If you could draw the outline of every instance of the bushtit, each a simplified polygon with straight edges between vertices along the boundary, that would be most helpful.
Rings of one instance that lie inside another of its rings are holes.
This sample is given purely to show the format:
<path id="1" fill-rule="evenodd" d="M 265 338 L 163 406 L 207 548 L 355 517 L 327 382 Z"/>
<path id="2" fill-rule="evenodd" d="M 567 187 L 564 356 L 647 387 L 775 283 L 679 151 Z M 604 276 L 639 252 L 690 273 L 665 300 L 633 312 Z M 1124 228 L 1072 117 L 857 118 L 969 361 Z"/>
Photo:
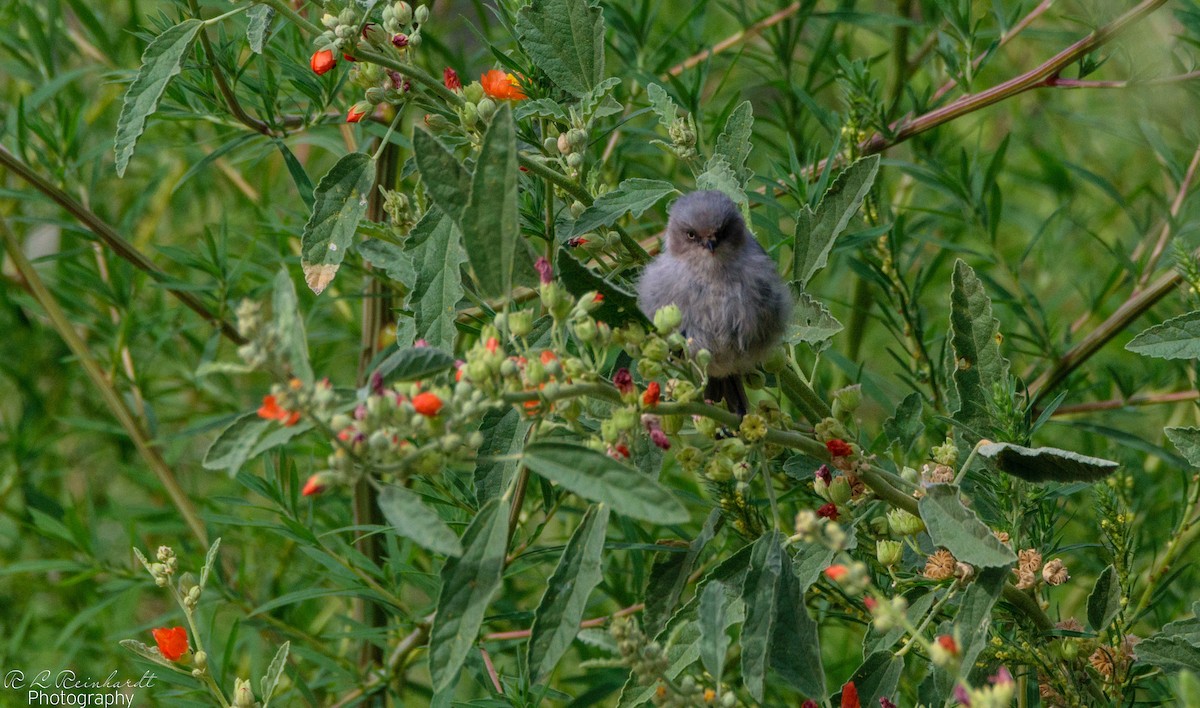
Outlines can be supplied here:
<path id="1" fill-rule="evenodd" d="M 711 353 L 706 391 L 708 400 L 725 401 L 730 410 L 744 416 L 749 406 L 741 375 L 753 370 L 779 341 L 791 314 L 792 299 L 771 258 L 749 232 L 738 208 L 730 198 L 720 191 L 698 191 L 683 196 L 672 205 L 666 232 L 664 251 L 647 266 L 637 286 L 640 309 L 652 319 L 656 310 L 674 303 L 682 313 L 681 330 L 693 352 L 704 348 Z"/>

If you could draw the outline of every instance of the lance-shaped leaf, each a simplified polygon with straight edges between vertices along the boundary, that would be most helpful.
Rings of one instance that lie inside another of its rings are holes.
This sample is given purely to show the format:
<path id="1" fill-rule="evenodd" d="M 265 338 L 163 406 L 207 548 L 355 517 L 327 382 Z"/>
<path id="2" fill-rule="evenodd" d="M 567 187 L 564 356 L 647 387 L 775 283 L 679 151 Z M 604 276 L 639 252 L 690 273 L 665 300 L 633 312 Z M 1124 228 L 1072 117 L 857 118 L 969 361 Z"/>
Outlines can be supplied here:
<path id="1" fill-rule="evenodd" d="M 222 431 L 206 451 L 202 464 L 204 468 L 212 470 L 227 470 L 230 475 L 234 475 L 251 456 L 254 448 L 265 431 L 272 425 L 271 421 L 259 417 L 254 411 L 239 417 Z"/>
<path id="2" fill-rule="evenodd" d="M 799 288 L 804 288 L 814 274 L 826 265 L 829 254 L 836 239 L 847 226 L 871 188 L 877 173 L 879 162 L 879 156 L 869 156 L 853 163 L 842 172 L 826 192 L 815 210 L 804 207 L 797 215 L 794 240 L 796 248 L 792 273 L 794 281 Z"/>
<path id="3" fill-rule="evenodd" d="M 276 690 L 285 667 L 290 648 L 290 642 L 285 641 L 278 649 L 267 670 L 260 682 L 260 696 L 263 701 L 263 708 L 269 708 L 271 698 Z"/>
<path id="4" fill-rule="evenodd" d="M 718 137 L 714 149 L 714 157 L 719 156 L 723 158 L 744 188 L 752 174 L 745 166 L 752 145 L 750 140 L 754 121 L 753 110 L 750 101 L 742 101 L 729 116 L 722 132 Z"/>
<path id="5" fill-rule="evenodd" d="M 920 514 L 934 543 L 949 550 L 958 560 L 980 568 L 1006 566 L 1016 561 L 1016 555 L 992 534 L 990 529 L 970 510 L 965 507 L 959 498 L 958 488 L 952 485 L 936 484 L 929 487 L 926 494 L 919 502 Z"/>
<path id="6" fill-rule="evenodd" d="M 975 581 L 970 584 L 963 595 L 953 624 L 948 621 L 940 624 L 936 633 L 954 636 L 959 641 L 960 660 L 948 666 L 933 666 L 933 670 L 920 687 L 920 697 L 924 705 L 944 705 L 957 684 L 966 679 L 975 664 L 976 659 L 986 644 L 992 625 L 992 609 L 1011 573 L 1008 568 L 988 568 L 981 571 Z"/>
<path id="7" fill-rule="evenodd" d="M 484 437 L 478 451 L 474 479 L 476 500 L 481 505 L 501 494 L 516 468 L 531 422 L 513 407 L 502 410 L 490 409 L 484 415 L 478 430 Z"/>
<path id="8" fill-rule="evenodd" d="M 780 577 L 779 588 L 776 598 L 775 617 L 771 630 L 769 664 L 788 684 L 805 695 L 820 699 L 826 695 L 826 688 L 817 623 L 809 614 L 804 602 L 804 595 L 808 586 L 788 567 L 786 552 L 784 558 L 785 564 Z"/>
<path id="9" fill-rule="evenodd" d="M 333 279 L 357 230 L 358 224 L 366 213 L 369 195 L 375 178 L 375 162 L 368 154 L 356 152 L 343 156 L 319 182 L 316 189 L 313 211 L 304 228 L 301 245 L 302 265 L 307 285 L 319 295 Z"/>
<path id="10" fill-rule="evenodd" d="M 551 672 L 578 633 L 590 593 L 602 579 L 601 560 L 609 513 L 608 506 L 594 504 L 586 513 L 580 525 L 572 535 L 554 572 L 547 583 L 547 588 L 535 613 L 529 645 L 528 665 L 534 682 L 539 682 Z"/>
<path id="11" fill-rule="evenodd" d="M 1145 663 L 1159 668 L 1168 673 L 1184 670 L 1195 672 L 1200 671 L 1200 601 L 1192 605 L 1193 618 L 1168 623 L 1159 631 L 1137 645 L 1136 652 L 1139 663 Z"/>
<path id="12" fill-rule="evenodd" d="M 617 188 L 600 196 L 582 212 L 572 227 L 571 236 L 577 236 L 604 227 L 611 226 L 624 215 L 629 214 L 634 218 L 638 218 L 648 209 L 670 194 L 678 191 L 671 183 L 659 180 L 631 178 L 622 181 Z"/>
<path id="13" fill-rule="evenodd" d="M 880 698 L 895 699 L 897 686 L 904 667 L 904 659 L 889 651 L 877 651 L 868 656 L 852 675 L 849 681 L 854 683 L 862 706 L 872 706 L 880 705 Z"/>
<path id="14" fill-rule="evenodd" d="M 533 0 L 518 12 L 516 28 L 520 43 L 535 65 L 543 71 L 558 86 L 574 96 L 582 97 L 601 81 L 604 70 L 604 24 L 601 11 L 587 0 Z"/>
<path id="15" fill-rule="evenodd" d="M 1193 359 L 1200 358 L 1200 311 L 1195 311 L 1163 322 L 1140 333 L 1125 346 L 1127 350 L 1146 356 L 1168 359 Z"/>
<path id="16" fill-rule="evenodd" d="M 413 131 L 413 144 L 414 156 L 424 184 L 433 201 L 443 213 L 447 214 L 457 223 L 461 223 L 462 215 L 470 199 L 472 175 L 455 156 L 448 151 L 431 133 L 419 127 Z"/>
<path id="17" fill-rule="evenodd" d="M 441 573 L 441 591 L 438 598 L 436 614 L 430 632 L 429 665 L 435 693 L 442 693 L 456 684 L 467 655 L 475 643 L 489 603 L 502 581 L 506 549 L 509 505 L 497 499 L 481 508 L 461 539 L 464 552 L 461 556 L 448 559 Z"/>
<path id="18" fill-rule="evenodd" d="M 405 251 L 401 246 L 377 239 L 369 239 L 359 243 L 356 248 L 364 260 L 376 269 L 384 272 L 389 279 L 403 284 L 411 290 L 417 279 L 417 274 L 413 262 L 411 254 Z"/>
<path id="19" fill-rule="evenodd" d="M 462 233 L 468 259 L 476 277 L 480 293 L 486 297 L 508 297 L 511 293 L 516 257 L 527 258 L 527 251 L 519 246 L 520 226 L 518 208 L 518 164 L 512 113 L 507 105 L 496 113 L 484 138 L 482 149 L 472 178 L 470 202 L 462 215 Z"/>
<path id="20" fill-rule="evenodd" d="M 398 350 L 390 355 L 377 367 L 376 371 L 380 376 L 397 381 L 415 381 L 448 370 L 454 366 L 455 360 L 453 356 L 437 348 L 428 346 L 424 347 L 414 347 Z"/>
<path id="21" fill-rule="evenodd" d="M 1172 443 L 1182 454 L 1191 466 L 1200 468 L 1200 428 L 1192 428 L 1173 427 L 1164 429 L 1165 434 Z"/>
<path id="22" fill-rule="evenodd" d="M 594 318 L 615 327 L 632 320 L 648 324 L 650 323 L 641 312 L 634 295 L 597 275 L 575 259 L 567 249 L 560 248 L 555 262 L 559 277 L 566 289 L 574 296 L 579 297 L 589 292 L 599 292 L 603 297 L 603 302 L 592 313 Z"/>
<path id="23" fill-rule="evenodd" d="M 730 642 L 727 630 L 727 603 L 723 589 L 719 583 L 709 583 L 699 594 L 698 620 L 700 631 L 700 655 L 703 666 L 719 684 L 723 672 L 725 660 Z"/>
<path id="24" fill-rule="evenodd" d="M 784 554 L 781 547 L 779 531 L 760 536 L 754 545 L 742 590 L 742 598 L 746 608 L 746 615 L 741 634 L 741 662 L 743 682 L 750 694 L 760 703 L 763 699 L 773 623 L 775 622 L 777 597 L 780 590 L 780 578 L 785 571 Z"/>
<path id="25" fill-rule="evenodd" d="M 417 324 L 417 337 L 425 339 L 431 346 L 448 351 L 453 350 L 457 332 L 455 325 L 457 304 L 463 296 L 461 265 L 466 261 L 459 231 L 452 219 L 435 207 L 430 209 L 414 227 L 406 243 L 406 249 L 411 253 L 418 275 L 411 304 Z"/>
<path id="26" fill-rule="evenodd" d="M 1114 566 L 1110 564 L 1101 572 L 1087 601 L 1087 614 L 1089 624 L 1094 631 L 1099 632 L 1104 630 L 1121 609 L 1121 591 Z"/>
<path id="27" fill-rule="evenodd" d="M 923 406 L 923 396 L 918 392 L 914 392 L 906 396 L 897 407 L 895 414 L 884 422 L 883 429 L 891 444 L 898 445 L 907 449 L 917 438 L 924 428 L 921 418 L 921 413 Z"/>
<path id="28" fill-rule="evenodd" d="M 603 453 L 575 444 L 563 442 L 545 441 L 533 443 L 526 447 L 523 459 L 525 465 L 541 476 L 584 498 L 609 505 L 615 511 L 629 517 L 660 524 L 682 523 L 688 519 L 688 512 L 669 490 L 650 477 L 634 469 L 619 463 Z"/>
<path id="29" fill-rule="evenodd" d="M 273 323 L 279 338 L 284 357 L 290 366 L 291 374 L 297 377 L 307 384 L 312 384 L 313 376 L 308 353 L 308 343 L 299 306 L 298 298 L 293 282 L 286 270 L 280 270 L 274 281 L 272 311 Z"/>
<path id="30" fill-rule="evenodd" d="M 192 18 L 184 21 L 168 29 L 151 41 L 142 55 L 142 63 L 137 75 L 125 94 L 123 107 L 118 121 L 114 147 L 116 158 L 115 165 L 118 176 L 123 176 L 138 139 L 143 132 L 147 118 L 157 110 L 158 103 L 170 79 L 181 72 L 182 62 L 189 52 L 198 32 L 203 26 L 203 21 Z"/>
<path id="31" fill-rule="evenodd" d="M 991 412 L 994 386 L 1004 381 L 1008 370 L 1008 361 L 1001 356 L 998 342 L 999 322 L 993 318 L 991 303 L 978 276 L 963 260 L 957 260 L 952 277 L 950 337 L 955 359 L 953 378 L 960 401 L 959 407 L 955 414 L 956 420 L 974 430 L 986 433 L 990 431 L 993 417 Z"/>
<path id="32" fill-rule="evenodd" d="M 1065 482 L 1095 482 L 1113 472 L 1120 465 L 1115 462 L 1055 448 L 1029 448 L 1007 443 L 988 443 L 978 447 L 977 454 L 999 470 L 1030 482 L 1041 483 L 1052 481 Z"/>
<path id="33" fill-rule="evenodd" d="M 404 537 L 431 551 L 449 556 L 460 556 L 463 550 L 458 537 L 440 517 L 435 511 L 424 504 L 419 495 L 402 486 L 391 484 L 383 487 L 379 494 L 378 503 L 385 519 L 397 535 Z"/>
<path id="34" fill-rule="evenodd" d="M 274 9 L 266 4 L 257 4 L 250 7 L 246 14 L 248 18 L 247 32 L 247 38 L 251 51 L 257 54 L 262 54 L 266 36 L 270 28 L 271 23 L 274 18 Z"/>
<path id="35" fill-rule="evenodd" d="M 677 606 L 689 577 L 693 572 L 700 554 L 715 534 L 722 517 L 720 510 L 712 510 L 698 536 L 686 546 L 687 551 L 680 551 L 681 542 L 670 543 L 675 552 L 661 552 L 657 553 L 647 581 L 642 618 L 643 630 L 652 638 L 665 626 Z"/>

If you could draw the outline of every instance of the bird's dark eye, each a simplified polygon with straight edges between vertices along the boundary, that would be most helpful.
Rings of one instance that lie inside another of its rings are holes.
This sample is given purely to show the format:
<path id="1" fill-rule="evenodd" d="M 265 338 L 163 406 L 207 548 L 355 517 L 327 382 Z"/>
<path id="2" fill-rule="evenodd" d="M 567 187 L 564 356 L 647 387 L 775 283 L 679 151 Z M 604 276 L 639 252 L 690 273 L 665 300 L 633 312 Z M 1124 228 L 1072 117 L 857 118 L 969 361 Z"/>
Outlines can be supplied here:
<path id="1" fill-rule="evenodd" d="M 695 240 L 697 237 L 697 233 L 693 230 L 690 229 L 685 232 L 689 240 Z"/>

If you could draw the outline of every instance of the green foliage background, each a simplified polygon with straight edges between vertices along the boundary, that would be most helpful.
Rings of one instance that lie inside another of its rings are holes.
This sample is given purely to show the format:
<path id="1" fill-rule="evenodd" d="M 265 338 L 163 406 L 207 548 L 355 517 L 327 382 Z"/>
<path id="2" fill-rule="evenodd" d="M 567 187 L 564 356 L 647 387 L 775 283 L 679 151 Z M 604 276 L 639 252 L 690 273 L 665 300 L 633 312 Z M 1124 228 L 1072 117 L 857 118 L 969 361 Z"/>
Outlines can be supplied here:
<path id="1" fill-rule="evenodd" d="M 355 688 L 357 643 L 385 637 L 348 619 L 348 579 L 331 559 L 349 554 L 349 499 L 300 500 L 298 484 L 321 466 L 328 447 L 306 437 L 254 461 L 233 479 L 199 464 L 217 431 L 259 402 L 271 385 L 265 374 L 197 376 L 198 367 L 234 357 L 233 346 L 165 290 L 192 292 L 226 321 L 243 298 L 266 300 L 281 266 L 298 286 L 314 372 L 342 388 L 356 385 L 364 293 L 361 259 L 350 256 L 332 286 L 318 297 L 303 287 L 299 246 L 312 186 L 346 153 L 384 135 L 387 124 L 345 125 L 344 112 L 358 97 L 340 71 L 319 79 L 309 70 L 310 41 L 279 20 L 262 56 L 247 51 L 241 16 L 208 29 L 216 56 L 247 112 L 273 124 L 281 113 L 295 118 L 285 138 L 262 136 L 231 118 L 197 44 L 151 119 L 122 180 L 114 172 L 112 143 L 122 98 L 149 39 L 196 11 L 179 2 L 12 1 L 0 5 L 0 146 L 118 232 L 168 274 L 158 283 L 104 247 L 76 220 L 12 169 L 0 170 L 0 214 L 17 235 L 90 352 L 146 430 L 221 544 L 227 575 L 204 614 L 220 679 L 262 674 L 282 639 L 292 641 L 290 705 L 326 705 Z M 1061 74 L 1063 79 L 1132 84 L 1039 87 L 965 115 L 886 150 L 863 217 L 853 221 L 808 289 L 847 327 L 821 356 L 816 389 L 863 383 L 862 429 L 870 442 L 909 391 L 918 390 L 946 413 L 950 278 L 958 257 L 973 265 L 994 308 L 1013 374 L 1030 384 L 1146 284 L 1180 264 L 1186 284 L 1126 325 L 1040 402 L 1067 394 L 1035 442 L 1122 462 L 1114 487 L 1135 544 L 1134 575 L 1150 574 L 1182 516 L 1194 470 L 1164 438 L 1163 427 L 1196 424 L 1194 363 L 1141 357 L 1122 348 L 1138 331 L 1195 308 L 1198 207 L 1187 195 L 1200 137 L 1200 80 L 1157 81 L 1194 71 L 1200 6 L 1172 1 Z M 753 106 L 750 197 L 755 233 L 783 263 L 799 207 L 819 200 L 830 173 L 811 184 L 795 175 L 909 113 L 921 115 L 965 92 L 981 92 L 1033 68 L 1129 7 L 1121 3 L 1059 1 L 999 47 L 1037 2 L 925 2 L 657 2 L 604 3 L 606 75 L 618 77 L 623 113 L 601 120 L 586 149 L 598 184 L 645 177 L 693 189 L 693 172 L 654 142 L 666 138 L 644 88 L 660 82 L 696 121 L 704 154 L 743 99 Z M 168 497 L 8 261 L 0 302 L 0 670 L 74 667 L 83 675 L 140 674 L 140 665 L 116 643 L 175 620 L 173 608 L 132 560 L 129 548 L 172 545 L 194 572 L 203 556 Z M 1095 534 L 1105 510 L 1082 485 L 1056 485 L 1011 507 L 1037 511 L 1024 520 L 1070 567 L 1073 581 L 1053 593 L 1051 618 L 1082 617 L 1093 581 L 1108 564 Z M 436 76 L 450 65 L 468 82 L 509 54 L 526 67 L 506 23 L 516 7 L 436 3 L 417 63 Z M 691 523 L 671 534 L 613 515 L 601 582 L 587 616 L 601 616 L 642 601 L 656 539 L 695 537 L 704 516 L 694 504 Z M 577 513 L 544 529 L 539 553 L 518 559 L 490 609 L 485 632 L 526 628 L 562 545 L 577 524 Z M 1136 626 L 1144 634 L 1189 614 L 1196 578 L 1194 534 L 1183 534 L 1178 557 Z M 558 671 L 557 687 L 581 705 L 612 700 L 627 676 L 621 669 L 579 670 L 579 662 L 603 653 L 578 642 Z M 417 607 L 436 597 L 436 569 L 417 548 L 389 537 L 387 575 Z M 834 616 L 822 642 L 827 674 L 840 683 L 859 665 L 860 620 Z M 647 244 L 665 223 L 665 199 L 623 228 Z M 928 411 L 911 459 L 943 440 L 947 424 Z M 748 35 L 672 76 L 672 68 L 741 30 Z M 421 112 L 411 108 L 394 136 L 406 156 Z M 475 651 L 468 660 L 471 695 L 486 695 L 486 675 Z M 428 700 L 428 674 L 418 667 L 408 697 L 415 704 Z M 187 700 L 164 688 L 143 699 L 173 706 Z M 952 77 L 963 83 L 938 103 L 930 95 Z M 460 344 L 473 342 L 479 323 L 463 318 Z M 1171 228 L 1162 257 L 1149 258 L 1165 223 Z M 205 18 L 230 10 L 228 2 L 200 3 Z M 1161 680 L 1140 697 L 1167 698 L 1170 684 Z M 747 29 L 778 11 L 787 14 L 763 30 Z M 977 70 L 962 72 L 970 58 L 992 49 Z M 539 218 L 535 202 L 525 201 L 524 223 Z M 510 656 L 499 668 L 513 676 L 519 668 Z M 694 481 L 671 483 L 699 496 Z"/>

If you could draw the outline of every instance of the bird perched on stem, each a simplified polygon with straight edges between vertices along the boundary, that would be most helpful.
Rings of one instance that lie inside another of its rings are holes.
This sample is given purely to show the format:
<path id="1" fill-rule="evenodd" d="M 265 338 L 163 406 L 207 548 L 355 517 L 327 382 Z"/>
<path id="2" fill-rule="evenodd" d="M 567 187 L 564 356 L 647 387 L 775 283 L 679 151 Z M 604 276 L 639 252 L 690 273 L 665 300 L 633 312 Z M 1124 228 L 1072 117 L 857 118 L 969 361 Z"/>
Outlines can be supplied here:
<path id="1" fill-rule="evenodd" d="M 696 191 L 681 197 L 671 206 L 663 252 L 647 266 L 637 285 L 639 306 L 651 320 L 658 309 L 674 303 L 682 313 L 681 330 L 693 352 L 704 349 L 710 352 L 706 398 L 713 401 L 724 400 L 730 410 L 744 416 L 749 406 L 741 375 L 752 371 L 780 340 L 790 316 L 793 301 L 771 258 L 749 232 L 739 209 L 729 197 L 718 191 Z"/>

